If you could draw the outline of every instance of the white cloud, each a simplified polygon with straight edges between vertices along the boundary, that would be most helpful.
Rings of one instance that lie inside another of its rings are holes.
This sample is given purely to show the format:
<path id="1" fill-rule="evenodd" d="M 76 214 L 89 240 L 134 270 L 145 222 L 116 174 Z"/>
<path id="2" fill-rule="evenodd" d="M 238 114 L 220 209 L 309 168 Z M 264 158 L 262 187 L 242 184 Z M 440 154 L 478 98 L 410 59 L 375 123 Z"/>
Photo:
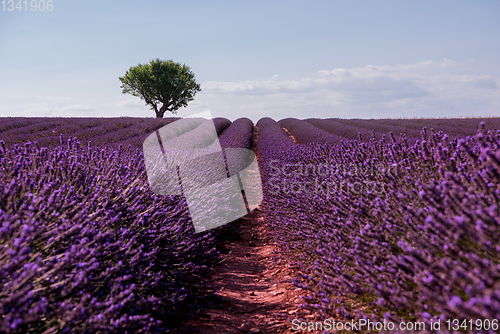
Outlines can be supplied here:
<path id="1" fill-rule="evenodd" d="M 30 115 L 30 117 L 49 117 L 51 116 L 53 111 L 52 108 L 44 106 L 34 106 L 27 108 L 20 116 Z"/>
<path id="2" fill-rule="evenodd" d="M 363 67 L 324 69 L 305 77 L 285 80 L 274 74 L 261 80 L 230 82 L 202 82 L 202 91 L 196 95 L 187 108 L 178 109 L 178 117 L 210 109 L 214 116 L 235 119 L 241 117 L 249 117 L 255 122 L 264 116 L 279 119 L 290 117 L 306 118 L 312 117 L 373 118 L 425 117 L 500 116 L 500 97 L 499 78 L 481 73 L 474 73 L 468 66 L 448 59 L 440 61 L 422 61 L 411 64 L 389 65 L 368 65 Z M 64 101 L 64 94 L 51 93 L 52 96 L 39 97 L 33 100 L 23 100 L 23 96 L 12 96 L 0 93 L 0 99 L 4 102 L 0 106 L 0 115 L 8 116 L 83 117 L 115 117 L 119 116 L 154 117 L 154 112 L 139 98 L 130 96 L 116 95 L 95 97 L 90 100 L 81 98 Z"/>
<path id="3" fill-rule="evenodd" d="M 84 104 L 68 105 L 61 107 L 56 106 L 52 106 L 47 103 L 41 103 L 39 104 L 26 104 L 20 111 L 16 116 L 27 117 L 90 117 L 94 117 L 99 116 L 94 113 L 94 108 L 88 105 Z"/>
<path id="4" fill-rule="evenodd" d="M 412 64 L 369 66 L 349 69 L 339 68 L 331 70 L 320 70 L 309 77 L 292 80 L 279 80 L 276 75 L 269 79 L 253 81 L 229 82 L 206 82 L 202 84 L 202 90 L 197 97 L 200 104 L 208 105 L 211 110 L 221 110 L 228 115 L 234 115 L 252 110 L 261 117 L 268 116 L 276 118 L 295 117 L 343 117 L 354 118 L 418 116 L 427 117 L 452 116 L 457 114 L 474 116 L 483 115 L 500 116 L 500 91 L 498 87 L 498 79 L 490 75 L 462 75 L 463 65 L 448 59 L 444 59 L 440 62 L 432 61 L 423 61 Z"/>
<path id="5" fill-rule="evenodd" d="M 130 107 L 135 108 L 144 108 L 145 106 L 145 102 L 139 98 L 134 98 L 136 99 L 128 99 L 118 102 L 118 106 L 122 108 Z"/>
<path id="6" fill-rule="evenodd" d="M 61 108 L 57 108 L 61 111 L 66 112 L 71 111 L 69 112 L 77 111 L 75 112 L 80 112 L 84 111 L 85 112 L 92 111 L 94 110 L 91 106 L 83 104 L 79 104 L 77 105 L 68 105 Z"/>
<path id="7" fill-rule="evenodd" d="M 70 98 L 66 96 L 50 96 L 38 95 L 35 97 L 40 98 L 46 100 L 52 101 L 55 100 L 70 100 Z"/>

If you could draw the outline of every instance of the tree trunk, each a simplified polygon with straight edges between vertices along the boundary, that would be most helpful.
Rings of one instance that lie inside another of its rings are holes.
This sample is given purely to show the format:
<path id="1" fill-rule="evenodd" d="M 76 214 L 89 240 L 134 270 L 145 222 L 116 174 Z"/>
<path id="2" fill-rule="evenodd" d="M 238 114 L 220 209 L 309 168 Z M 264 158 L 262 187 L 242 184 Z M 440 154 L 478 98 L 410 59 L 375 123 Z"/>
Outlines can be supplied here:
<path id="1" fill-rule="evenodd" d="M 156 117 L 159 118 L 163 118 L 164 114 L 168 107 L 168 106 L 165 102 L 160 109 L 159 111 L 156 111 Z"/>

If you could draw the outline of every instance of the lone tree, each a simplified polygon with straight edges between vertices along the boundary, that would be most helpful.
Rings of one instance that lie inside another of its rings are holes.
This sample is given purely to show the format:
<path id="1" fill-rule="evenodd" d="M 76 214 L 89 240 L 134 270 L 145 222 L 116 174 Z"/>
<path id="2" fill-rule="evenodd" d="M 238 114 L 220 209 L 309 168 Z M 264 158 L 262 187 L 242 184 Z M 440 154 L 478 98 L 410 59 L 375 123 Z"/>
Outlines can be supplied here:
<path id="1" fill-rule="evenodd" d="M 176 110 L 187 105 L 193 98 L 196 93 L 201 90 L 200 85 L 196 83 L 194 76 L 189 67 L 183 64 L 173 62 L 172 60 L 164 61 L 156 59 L 147 64 L 140 64 L 129 69 L 124 76 L 119 78 L 122 83 L 122 93 L 130 93 L 134 96 L 138 96 L 143 100 L 155 111 L 157 118 L 163 118 L 165 111 L 169 111 L 173 114 L 177 114 Z M 159 109 L 158 104 L 162 104 Z"/>

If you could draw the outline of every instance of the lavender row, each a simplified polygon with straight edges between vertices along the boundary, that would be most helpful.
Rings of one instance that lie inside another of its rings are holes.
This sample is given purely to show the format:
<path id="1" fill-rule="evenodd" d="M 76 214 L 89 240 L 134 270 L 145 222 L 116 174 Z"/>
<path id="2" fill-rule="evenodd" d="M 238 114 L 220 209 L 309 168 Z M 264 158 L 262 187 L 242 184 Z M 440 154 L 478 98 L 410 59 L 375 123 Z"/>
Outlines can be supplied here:
<path id="1" fill-rule="evenodd" d="M 285 166 L 290 166 L 301 161 L 313 147 L 309 145 L 301 145 L 296 143 L 286 134 L 281 126 L 274 120 L 270 118 L 261 118 L 256 125 L 258 132 L 256 148 L 259 159 L 259 168 L 261 172 L 261 179 L 264 198 L 262 204 L 265 211 L 270 230 L 272 233 L 271 237 L 279 244 L 283 256 L 290 258 L 294 258 L 298 264 L 306 265 L 307 261 L 303 258 L 304 253 L 302 247 L 294 248 L 298 241 L 297 234 L 300 227 L 298 224 L 289 224 L 288 217 L 292 218 L 297 218 L 300 213 L 293 210 L 289 211 L 287 205 L 291 203 L 287 198 L 276 196 L 273 174 L 276 167 L 273 162 L 281 162 Z"/>
<path id="2" fill-rule="evenodd" d="M 218 136 L 220 136 L 224 131 L 224 130 L 228 128 L 232 123 L 231 121 L 225 118 L 219 117 L 215 117 L 217 118 L 213 118 L 213 122 Z"/>
<path id="3" fill-rule="evenodd" d="M 30 143 L 20 146 L 7 147 L 0 142 L 0 213 L 2 224 L 0 230 L 0 312 L 3 316 L 0 320 L 0 332 L 9 333 L 75 332 L 86 333 L 106 332 L 110 333 L 163 332 L 176 321 L 184 319 L 210 303 L 209 290 L 205 283 L 209 268 L 219 259 L 212 233 L 194 234 L 185 200 L 177 196 L 157 196 L 149 190 L 141 150 L 135 149 L 121 150 L 82 148 L 75 139 L 69 139 L 65 145 L 49 149 Z"/>
<path id="4" fill-rule="evenodd" d="M 338 144 L 342 139 L 346 139 L 318 128 L 304 120 L 301 120 L 293 118 L 287 118 L 279 121 L 278 124 L 282 126 L 287 131 L 292 135 L 293 135 L 296 141 L 301 144 L 312 143 L 320 143 Z"/>
<path id="5" fill-rule="evenodd" d="M 25 127 L 38 124 L 42 122 L 46 122 L 50 118 L 30 117 L 31 118 L 25 117 L 2 117 L 1 120 L 0 128 L 0 132 L 4 132 L 8 130 L 24 127 Z M 62 122 L 64 122 L 64 119 L 58 119 Z M 65 122 L 69 124 L 69 121 Z"/>
<path id="6" fill-rule="evenodd" d="M 239 118 L 233 122 L 230 126 L 226 128 L 219 138 L 220 145 L 224 148 L 228 148 L 232 147 L 237 148 L 250 148 L 252 144 L 253 140 L 253 123 L 250 119 L 246 118 Z"/>
<path id="7" fill-rule="evenodd" d="M 59 135 L 61 134 L 72 137 L 76 136 L 85 147 L 90 140 L 95 146 L 99 146 L 112 144 L 117 145 L 121 144 L 127 146 L 130 144 L 135 147 L 140 147 L 147 134 L 178 119 L 174 118 L 157 119 L 153 118 L 148 119 L 142 118 L 126 118 L 34 118 L 18 119 L 9 122 L 7 118 L 1 119 L 4 121 L 1 132 L 1 139 L 9 146 L 15 144 L 20 144 L 30 141 L 36 141 L 42 146 L 52 147 L 59 144 Z M 10 128 L 9 124 L 16 124 Z"/>
<path id="8" fill-rule="evenodd" d="M 364 128 L 345 124 L 333 119 L 318 119 L 313 118 L 305 120 L 316 127 L 334 135 L 348 139 L 355 140 L 359 140 L 361 135 L 361 140 L 367 140 L 374 135 L 373 131 L 369 131 Z"/>
<path id="9" fill-rule="evenodd" d="M 257 122 L 256 127 L 258 130 L 258 136 L 256 146 L 259 157 L 259 168 L 263 177 L 263 183 L 269 172 L 269 165 L 263 162 L 272 160 L 280 156 L 286 156 L 287 152 L 292 152 L 298 145 L 287 135 L 279 124 L 271 118 L 266 117 L 261 119 Z M 266 195 L 264 191 L 264 200 Z"/>
<path id="10" fill-rule="evenodd" d="M 25 124 L 25 126 L 17 126 L 13 128 L 2 130 L 2 136 L 7 145 L 20 144 L 29 141 L 37 140 L 42 146 L 53 146 L 58 144 L 59 140 L 59 134 L 62 133 L 65 135 L 72 134 L 80 130 L 98 129 L 104 126 L 111 124 L 114 126 L 126 127 L 141 122 L 141 119 L 133 118 L 106 119 L 100 118 L 48 118 L 35 118 L 33 119 L 27 118 L 27 124 L 21 121 L 16 123 L 19 125 Z M 53 143 L 42 144 L 43 141 L 47 141 L 46 137 L 50 137 Z"/>
<path id="11" fill-rule="evenodd" d="M 129 145 L 142 148 L 143 143 L 146 138 L 152 131 L 159 130 L 160 128 L 173 122 L 179 120 L 179 118 L 172 118 L 167 121 L 159 119 L 146 119 L 138 126 L 131 127 L 130 129 L 123 129 L 115 131 L 111 131 L 110 133 L 103 136 L 105 138 L 97 137 L 97 140 L 101 142 L 105 142 L 113 147 L 121 146 L 126 147 Z M 214 118 L 213 121 L 217 134 L 219 135 L 231 124 L 230 120 L 223 118 Z M 102 140 L 106 138 L 111 138 L 108 140 Z M 88 134 L 84 132 L 83 134 Z"/>
<path id="12" fill-rule="evenodd" d="M 142 147 L 142 143 L 147 136 L 152 132 L 179 119 L 172 117 L 163 119 L 151 118 L 127 118 L 111 119 L 107 122 L 101 123 L 99 126 L 90 128 L 83 128 L 73 132 L 68 132 L 69 135 L 77 137 L 82 144 L 87 145 L 90 141 L 95 147 L 106 146 L 111 146 L 116 147 L 119 145 L 126 147 L 129 145 L 136 148 Z"/>
<path id="13" fill-rule="evenodd" d="M 373 120 L 357 119 L 335 119 L 335 121 L 351 126 L 363 128 L 373 132 L 377 140 L 381 139 L 383 135 L 388 135 L 391 131 L 397 138 L 403 133 L 409 138 L 419 138 L 421 131 L 424 126 L 408 129 L 404 127 L 400 126 L 385 124 Z"/>
<path id="14" fill-rule="evenodd" d="M 435 131 L 442 131 L 448 135 L 448 137 L 453 138 L 464 137 L 468 135 L 473 135 L 477 132 L 479 122 L 476 122 L 475 126 L 471 128 L 467 127 L 467 123 L 460 120 L 456 120 L 454 124 L 446 123 L 441 120 L 437 120 L 429 119 L 424 122 L 419 122 L 416 120 L 408 120 L 408 122 L 405 122 L 407 127 L 415 130 L 412 131 L 420 131 L 424 127 L 431 129 Z"/>
<path id="15" fill-rule="evenodd" d="M 142 148 L 143 143 L 147 136 L 153 131 L 158 130 L 162 127 L 180 119 L 181 118 L 171 118 L 169 119 L 145 119 L 142 123 L 127 129 L 119 129 L 115 131 L 112 130 L 101 136 L 96 137 L 96 140 L 100 143 L 105 143 L 104 145 L 115 147 L 121 146 L 126 147 L 130 146 Z M 231 124 L 230 120 L 223 118 L 214 118 L 213 121 L 217 134 L 219 135 Z M 83 132 L 83 136 L 88 136 L 88 132 Z"/>
<path id="16" fill-rule="evenodd" d="M 500 128 L 500 117 L 494 118 L 463 118 L 441 119 L 428 119 L 424 118 L 418 119 L 411 119 L 401 120 L 402 124 L 415 124 L 421 127 L 425 126 L 428 128 L 440 129 L 441 126 L 446 127 L 455 127 L 468 130 L 462 134 L 467 135 L 474 135 L 480 122 L 484 122 L 486 125 L 486 130 L 494 130 Z"/>
<path id="17" fill-rule="evenodd" d="M 261 155 L 265 197 L 264 207 L 274 238 L 280 243 L 282 252 L 298 270 L 297 285 L 312 290 L 315 296 L 302 305 L 328 318 L 342 316 L 346 319 L 363 317 L 376 321 L 390 320 L 395 323 L 411 320 L 424 321 L 429 329 L 430 319 L 498 319 L 500 315 L 500 247 L 497 242 L 500 235 L 499 205 L 500 201 L 500 131 L 487 133 L 484 129 L 475 136 L 452 140 L 442 132 L 429 134 L 425 128 L 421 138 L 412 144 L 402 140 L 360 142 L 352 141 L 339 146 L 317 145 L 306 150 L 298 146 L 282 155 L 278 150 Z M 257 143 L 264 145 L 282 134 L 279 129 L 260 132 Z"/>
<path id="18" fill-rule="evenodd" d="M 438 131 L 440 130 L 445 132 L 450 136 L 460 136 L 475 135 L 479 122 L 485 122 L 486 126 L 486 130 L 495 130 L 500 129 L 500 118 L 458 118 L 456 119 L 391 119 L 369 120 L 369 122 L 373 122 L 373 124 L 383 124 L 402 127 L 409 131 L 414 130 L 419 131 L 424 127 Z"/>

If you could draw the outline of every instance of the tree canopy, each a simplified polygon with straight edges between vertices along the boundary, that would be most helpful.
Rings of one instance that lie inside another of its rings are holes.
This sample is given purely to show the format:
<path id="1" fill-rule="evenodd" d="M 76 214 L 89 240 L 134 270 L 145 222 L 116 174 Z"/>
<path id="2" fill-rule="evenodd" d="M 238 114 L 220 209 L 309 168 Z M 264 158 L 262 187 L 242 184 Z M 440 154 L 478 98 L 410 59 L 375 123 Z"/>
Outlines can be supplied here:
<path id="1" fill-rule="evenodd" d="M 165 61 L 158 59 L 154 59 L 148 64 L 139 64 L 129 69 L 124 76 L 118 78 L 122 83 L 121 87 L 124 94 L 129 93 L 142 99 L 154 110 L 157 118 L 162 118 L 165 112 L 169 111 L 173 114 L 177 114 L 178 109 L 187 105 L 201 89 L 200 85 L 196 83 L 194 74 L 189 67 L 184 64 L 176 63 L 171 60 Z"/>

